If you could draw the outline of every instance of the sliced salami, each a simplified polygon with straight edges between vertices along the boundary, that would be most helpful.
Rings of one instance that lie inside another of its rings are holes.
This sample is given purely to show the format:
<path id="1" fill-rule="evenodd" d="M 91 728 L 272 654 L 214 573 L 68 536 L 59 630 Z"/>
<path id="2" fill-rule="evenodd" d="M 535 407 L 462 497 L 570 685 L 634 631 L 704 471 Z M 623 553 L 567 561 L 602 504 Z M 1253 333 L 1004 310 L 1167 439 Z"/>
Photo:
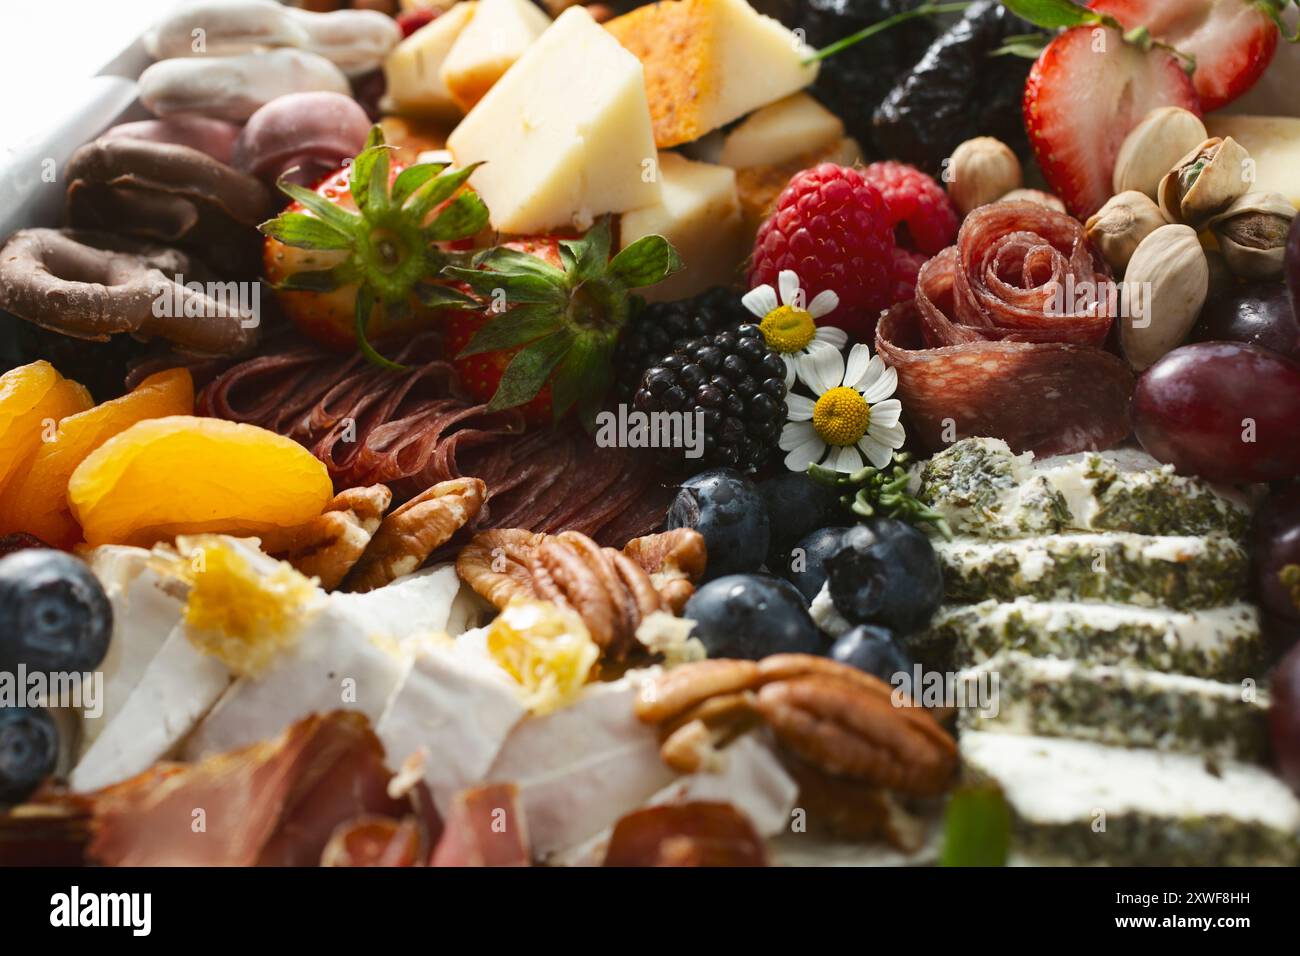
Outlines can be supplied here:
<path id="1" fill-rule="evenodd" d="M 1128 436 L 1127 403 L 1135 381 L 1125 361 L 1102 348 L 1112 325 L 1113 286 L 1076 220 L 1033 203 L 995 203 L 974 210 L 964 221 L 957 243 L 928 262 L 919 273 L 915 301 L 897 304 L 880 321 L 875 339 L 878 352 L 898 373 L 898 390 L 912 433 L 931 452 L 967 436 L 1004 438 L 1013 449 L 1047 455 L 1109 448 Z"/>

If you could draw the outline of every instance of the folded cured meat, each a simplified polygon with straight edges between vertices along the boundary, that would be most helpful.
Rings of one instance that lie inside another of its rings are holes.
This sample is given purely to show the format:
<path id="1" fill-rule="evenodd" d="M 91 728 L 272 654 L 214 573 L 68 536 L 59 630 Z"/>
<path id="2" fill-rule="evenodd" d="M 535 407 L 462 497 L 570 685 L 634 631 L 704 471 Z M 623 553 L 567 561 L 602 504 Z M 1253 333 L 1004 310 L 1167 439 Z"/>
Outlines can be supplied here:
<path id="1" fill-rule="evenodd" d="M 930 451 L 971 435 L 1003 438 L 1014 451 L 1047 455 L 1106 449 L 1119 443 L 1129 432 L 1126 410 L 1134 379 L 1125 361 L 1103 349 L 1116 312 L 1115 286 L 1092 250 L 1081 225 L 1070 216 L 1027 202 L 1000 202 L 977 208 L 964 221 L 956 243 L 928 262 L 919 273 L 915 301 L 897 305 L 882 317 L 876 333 L 876 351 L 898 372 L 898 392 L 913 432 Z"/>

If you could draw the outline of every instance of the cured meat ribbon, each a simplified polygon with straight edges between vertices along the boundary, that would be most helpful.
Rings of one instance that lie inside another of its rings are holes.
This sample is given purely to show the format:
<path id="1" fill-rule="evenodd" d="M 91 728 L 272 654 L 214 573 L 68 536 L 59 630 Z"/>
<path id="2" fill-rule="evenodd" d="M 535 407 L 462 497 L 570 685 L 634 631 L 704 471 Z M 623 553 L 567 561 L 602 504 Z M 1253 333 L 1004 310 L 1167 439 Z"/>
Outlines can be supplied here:
<path id="1" fill-rule="evenodd" d="M 1091 249 L 1081 225 L 1071 217 L 1029 202 L 999 202 L 980 207 L 966 217 L 956 243 L 932 259 L 919 272 L 915 301 L 898 304 L 883 316 L 876 331 L 876 351 L 898 372 L 898 392 L 913 433 L 932 452 L 966 436 L 1002 437 L 1015 451 L 1047 455 L 1106 449 L 1122 441 L 1130 432 L 1125 411 L 1135 381 L 1125 361 L 1103 349 L 1115 315 L 1114 283 Z"/>

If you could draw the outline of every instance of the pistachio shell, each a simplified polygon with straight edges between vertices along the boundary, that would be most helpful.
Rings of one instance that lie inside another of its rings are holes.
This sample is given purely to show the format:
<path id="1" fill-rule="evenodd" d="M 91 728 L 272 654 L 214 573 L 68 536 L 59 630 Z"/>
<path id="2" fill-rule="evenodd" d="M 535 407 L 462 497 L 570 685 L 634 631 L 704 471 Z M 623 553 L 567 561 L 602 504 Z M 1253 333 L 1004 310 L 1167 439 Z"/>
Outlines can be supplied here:
<path id="1" fill-rule="evenodd" d="M 1284 264 L 1286 236 L 1297 211 L 1286 198 L 1276 193 L 1254 192 L 1241 196 L 1223 212 L 1211 218 L 1207 224 L 1214 233 L 1229 269 L 1240 278 L 1254 280 L 1272 280 L 1281 277 Z"/>
<path id="2" fill-rule="evenodd" d="M 1117 275 L 1122 275 L 1131 257 L 1141 241 L 1167 221 L 1154 201 L 1140 191 L 1130 190 L 1114 196 L 1096 213 L 1086 221 L 1087 237 L 1097 248 Z"/>
<path id="3" fill-rule="evenodd" d="M 1198 229 L 1212 216 L 1224 210 L 1235 200 L 1247 192 L 1249 183 L 1245 173 L 1249 153 L 1231 137 L 1220 139 L 1216 137 L 1206 140 L 1183 156 L 1160 182 L 1158 197 L 1161 210 L 1171 222 L 1183 223 Z M 1196 169 L 1199 164 L 1200 168 L 1190 186 L 1184 188 L 1182 182 L 1185 173 Z"/>
<path id="4" fill-rule="evenodd" d="M 1183 224 L 1168 224 L 1155 229 L 1140 243 L 1130 259 L 1124 281 L 1126 309 L 1119 318 L 1121 347 L 1131 366 L 1140 372 L 1183 342 L 1196 320 L 1208 294 L 1209 266 L 1195 230 Z"/>
<path id="5" fill-rule="evenodd" d="M 1126 137 L 1118 154 L 1113 175 L 1113 187 L 1117 194 L 1135 189 L 1155 201 L 1160 181 L 1176 163 L 1191 150 L 1206 140 L 1208 135 L 1201 119 L 1189 111 L 1178 107 L 1162 107 L 1151 111 Z"/>

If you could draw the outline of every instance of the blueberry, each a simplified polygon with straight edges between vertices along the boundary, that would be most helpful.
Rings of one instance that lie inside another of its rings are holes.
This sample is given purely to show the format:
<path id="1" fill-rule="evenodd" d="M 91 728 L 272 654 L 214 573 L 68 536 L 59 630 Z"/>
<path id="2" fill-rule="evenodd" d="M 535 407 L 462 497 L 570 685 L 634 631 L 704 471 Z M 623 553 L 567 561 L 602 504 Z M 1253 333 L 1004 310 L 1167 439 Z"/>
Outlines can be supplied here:
<path id="1" fill-rule="evenodd" d="M 817 529 L 834 522 L 839 512 L 837 497 L 833 490 L 809 478 L 805 472 L 787 472 L 758 484 L 758 491 L 767 505 L 771 526 L 771 538 L 769 567 L 774 569 L 784 565 L 785 556 L 801 539 Z"/>
<path id="2" fill-rule="evenodd" d="M 850 622 L 881 624 L 902 636 L 925 625 L 943 598 L 943 583 L 940 565 L 931 543 L 923 533 L 905 522 L 895 519 L 877 518 L 845 531 L 838 545 L 824 558 L 831 598 L 836 609 Z"/>
<path id="3" fill-rule="evenodd" d="M 757 570 L 762 564 L 767 553 L 770 535 L 767 511 L 753 484 L 731 469 L 724 468 L 702 472 L 683 482 L 668 512 L 664 526 L 669 530 L 682 527 L 693 528 L 704 536 L 708 556 L 707 577 Z"/>
<path id="4" fill-rule="evenodd" d="M 44 709 L 12 706 L 0 707 L 0 804 L 21 803 L 54 771 L 58 753 L 58 733 L 54 720 Z"/>
<path id="5" fill-rule="evenodd" d="M 832 645 L 828 653 L 832 659 L 857 668 L 879 678 L 892 686 L 897 686 L 893 676 L 900 673 L 906 674 L 910 680 L 914 664 L 909 654 L 899 643 L 892 632 L 886 628 L 873 625 L 858 625 L 838 638 Z"/>
<path id="6" fill-rule="evenodd" d="M 799 540 L 776 569 L 804 595 L 806 601 L 810 603 L 827 581 L 826 558 L 839 547 L 842 536 L 849 529 L 842 527 L 829 527 L 816 530 Z"/>
<path id="7" fill-rule="evenodd" d="M 683 614 L 697 623 L 692 634 L 702 641 L 710 657 L 757 659 L 777 653 L 821 653 L 824 647 L 822 638 L 803 603 L 789 585 L 769 576 L 740 574 L 718 578 L 700 587 L 687 603 Z"/>
<path id="8" fill-rule="evenodd" d="M 0 670 L 14 671 L 20 663 L 35 672 L 82 672 L 92 670 L 105 658 L 112 632 L 112 608 L 98 580 L 83 562 L 63 552 L 41 548 L 18 552 L 0 560 Z"/>

